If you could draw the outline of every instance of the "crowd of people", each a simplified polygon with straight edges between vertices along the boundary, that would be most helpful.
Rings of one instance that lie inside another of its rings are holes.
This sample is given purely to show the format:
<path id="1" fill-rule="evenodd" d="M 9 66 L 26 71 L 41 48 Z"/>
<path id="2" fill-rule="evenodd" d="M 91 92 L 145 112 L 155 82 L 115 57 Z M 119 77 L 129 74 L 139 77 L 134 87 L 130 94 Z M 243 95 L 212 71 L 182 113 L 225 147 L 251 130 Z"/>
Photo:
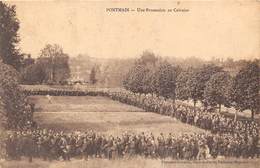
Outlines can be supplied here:
<path id="1" fill-rule="evenodd" d="M 163 115 L 167 115 L 176 118 L 182 122 L 202 128 L 210 131 L 214 133 L 242 134 L 245 138 L 251 137 L 257 142 L 259 134 L 258 125 L 255 121 L 242 120 L 236 121 L 231 118 L 228 118 L 221 114 L 216 112 L 209 112 L 208 110 L 197 107 L 191 106 L 185 103 L 175 102 L 173 100 L 151 94 L 145 94 L 135 93 L 128 91 L 123 92 L 107 92 L 107 96 L 108 96 L 114 100 L 120 101 L 120 102 L 136 106 L 144 109 L 147 111 L 158 113 Z"/>
<path id="2" fill-rule="evenodd" d="M 45 89 L 35 88 L 37 89 L 26 90 L 25 88 L 25 93 L 29 95 L 40 95 L 63 96 L 104 96 L 109 97 L 114 100 L 120 101 L 120 102 L 139 107 L 147 111 L 152 112 L 158 113 L 164 115 L 172 116 L 181 121 L 204 129 L 212 131 L 212 133 L 238 133 L 253 136 L 254 138 L 258 137 L 258 126 L 256 122 L 252 121 L 236 121 L 221 114 L 216 112 L 210 112 L 206 109 L 203 109 L 198 107 L 194 108 L 193 106 L 170 99 L 166 99 L 163 97 L 148 93 L 148 94 L 133 93 L 133 92 L 125 90 L 95 88 L 81 89 L 68 89 L 54 88 L 49 90 Z"/>
<path id="3" fill-rule="evenodd" d="M 145 157 L 160 158 L 170 157 L 176 159 L 200 159 L 210 157 L 224 156 L 239 157 L 253 157 L 259 154 L 258 139 L 259 141 L 259 132 L 257 123 L 253 121 L 234 120 L 216 112 L 211 112 L 206 109 L 191 106 L 185 103 L 179 102 L 152 94 L 146 94 L 134 93 L 129 91 L 123 90 L 118 91 L 106 89 L 88 90 L 69 90 L 55 89 L 51 91 L 37 89 L 32 91 L 27 90 L 27 94 L 36 95 L 44 95 L 48 94 L 58 96 L 84 96 L 88 95 L 93 96 L 105 96 L 117 101 L 142 108 L 146 111 L 153 112 L 173 117 L 184 123 L 190 124 L 212 132 L 207 134 L 186 134 L 178 135 L 170 134 L 166 136 L 162 134 L 157 138 L 151 134 L 147 135 L 141 134 L 124 134 L 118 137 L 100 135 L 92 131 L 81 133 L 73 133 L 65 134 L 61 132 L 55 132 L 38 129 L 31 131 L 21 132 L 17 132 L 9 137 L 7 142 L 7 147 L 10 158 L 16 158 L 27 154 L 31 157 L 40 157 L 51 160 L 61 158 L 68 160 L 72 157 L 103 157 L 111 159 L 119 157 L 126 157 L 140 155 Z M 27 137 L 29 143 L 24 144 L 31 144 L 31 148 L 25 145 L 24 151 L 19 137 Z M 30 152 L 25 151 L 30 150 Z"/>
<path id="4" fill-rule="evenodd" d="M 167 158 L 192 160 L 197 159 L 215 158 L 219 156 L 234 157 L 252 158 L 257 156 L 255 145 L 252 139 L 245 140 L 243 136 L 239 134 L 232 135 L 230 134 L 212 134 L 208 133 L 192 134 L 170 134 L 164 135 L 162 132 L 159 136 L 155 136 L 151 133 L 147 134 L 143 132 L 141 133 L 133 133 L 125 132 L 119 136 L 105 135 L 92 131 L 81 132 L 77 131 L 70 133 L 59 132 L 50 130 L 36 128 L 25 131 L 17 131 L 10 133 L 6 141 L 6 149 L 7 159 L 18 160 L 23 156 L 28 157 L 30 162 L 35 158 L 41 158 L 44 160 L 69 160 L 72 158 L 82 158 L 86 159 L 91 158 L 105 158 L 109 159 L 128 158 L 139 156 L 147 158 L 163 159 Z"/>

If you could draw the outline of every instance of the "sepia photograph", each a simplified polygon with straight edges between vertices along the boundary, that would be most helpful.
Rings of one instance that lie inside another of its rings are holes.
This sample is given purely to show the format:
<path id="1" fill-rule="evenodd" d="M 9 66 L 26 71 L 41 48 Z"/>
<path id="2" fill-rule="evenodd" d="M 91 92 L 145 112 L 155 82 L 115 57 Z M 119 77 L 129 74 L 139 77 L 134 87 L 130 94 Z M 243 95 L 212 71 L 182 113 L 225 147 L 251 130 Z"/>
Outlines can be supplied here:
<path id="1" fill-rule="evenodd" d="M 104 1 L 94 0 L 9 0 L 0 2 L 0 168 L 202 168 L 259 168 L 260 162 L 260 0 L 181 0 L 177 1 L 165 0 L 150 1 L 146 0 L 108 0 Z"/>

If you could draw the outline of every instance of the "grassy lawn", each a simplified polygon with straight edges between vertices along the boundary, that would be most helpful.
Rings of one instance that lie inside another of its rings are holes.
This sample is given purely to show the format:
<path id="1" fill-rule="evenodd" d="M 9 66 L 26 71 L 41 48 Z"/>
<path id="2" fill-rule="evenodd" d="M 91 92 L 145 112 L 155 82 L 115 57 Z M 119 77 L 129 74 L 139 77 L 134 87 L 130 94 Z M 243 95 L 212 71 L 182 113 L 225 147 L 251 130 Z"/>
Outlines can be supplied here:
<path id="1" fill-rule="evenodd" d="M 52 97 L 52 103 L 49 103 L 45 96 L 33 96 L 29 98 L 36 103 L 36 113 L 34 114 L 34 118 L 40 126 L 48 128 L 53 128 L 57 130 L 71 131 L 78 130 L 83 131 L 91 129 L 102 133 L 116 135 L 120 134 L 124 131 L 137 132 L 152 132 L 156 135 L 162 132 L 167 133 L 171 132 L 176 133 L 184 132 L 188 133 L 197 132 L 203 132 L 204 130 L 182 123 L 170 117 L 148 112 L 144 112 L 143 110 L 133 106 L 128 105 L 103 97 L 93 97 L 89 96 L 79 97 L 61 97 L 63 96 Z"/>
<path id="2" fill-rule="evenodd" d="M 46 96 L 31 96 L 30 99 L 31 102 L 35 103 L 35 108 L 36 112 L 142 112 L 143 110 L 139 108 L 118 102 L 105 97 L 95 96 L 78 96 L 80 97 L 74 96 L 52 96 L 51 98 L 51 102 L 50 104 Z"/>

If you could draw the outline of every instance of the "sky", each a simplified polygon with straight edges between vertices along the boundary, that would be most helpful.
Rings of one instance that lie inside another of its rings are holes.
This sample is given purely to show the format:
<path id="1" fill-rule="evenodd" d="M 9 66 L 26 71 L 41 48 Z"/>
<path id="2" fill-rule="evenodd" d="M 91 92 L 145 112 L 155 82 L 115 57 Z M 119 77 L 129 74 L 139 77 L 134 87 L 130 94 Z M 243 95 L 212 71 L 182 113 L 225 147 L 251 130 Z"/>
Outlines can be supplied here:
<path id="1" fill-rule="evenodd" d="M 16 5 L 17 9 L 17 16 L 21 23 L 19 33 L 21 40 L 19 46 L 22 52 L 29 53 L 34 57 L 38 57 L 41 49 L 47 44 L 58 44 L 62 46 L 65 52 L 72 56 L 76 56 L 79 54 L 86 54 L 93 57 L 106 58 L 130 58 L 139 56 L 145 50 L 149 50 L 161 56 L 187 58 L 193 56 L 206 59 L 217 58 L 226 58 L 230 57 L 236 59 L 246 58 L 247 59 L 260 58 L 260 2 L 246 0 L 248 1 L 220 1 L 222 2 L 206 1 L 190 2 L 185 1 L 180 3 L 164 1 L 158 2 L 109 2 L 101 1 L 97 2 L 91 1 L 57 1 L 39 2 L 32 1 L 24 2 L 7 2 Z M 125 12 L 107 12 L 106 8 L 120 8 L 131 8 L 132 9 L 143 8 L 167 9 L 180 8 L 184 8 L 189 10 L 189 12 Z"/>

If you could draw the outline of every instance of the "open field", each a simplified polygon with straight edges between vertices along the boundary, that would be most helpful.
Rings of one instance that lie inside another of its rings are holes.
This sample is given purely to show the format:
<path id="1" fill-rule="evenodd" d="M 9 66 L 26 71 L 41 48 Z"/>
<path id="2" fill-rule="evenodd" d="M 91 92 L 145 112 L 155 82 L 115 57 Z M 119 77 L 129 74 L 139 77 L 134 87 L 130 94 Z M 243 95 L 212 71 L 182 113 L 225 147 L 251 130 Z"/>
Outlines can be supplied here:
<path id="1" fill-rule="evenodd" d="M 64 86 L 58 85 L 21 85 L 21 87 L 25 90 L 43 90 L 41 91 L 60 90 L 79 91 L 92 91 L 93 93 L 104 89 L 109 89 L 107 90 L 118 92 L 125 91 L 125 89 L 123 88 L 107 88 L 94 86 L 84 85 L 62 85 Z M 221 114 L 225 115 L 226 117 L 234 119 L 236 111 L 237 113 L 237 119 L 240 120 L 251 120 L 251 112 L 250 110 L 246 110 L 242 112 L 237 112 L 233 107 L 229 108 L 222 106 Z M 256 112 L 255 116 L 255 120 L 260 126 L 260 113 L 258 112 Z M 183 101 L 177 100 L 177 102 L 188 104 L 192 106 L 193 106 L 193 102 L 191 100 L 187 101 Z M 201 107 L 202 105 L 199 101 L 196 106 Z M 74 110 L 78 111 L 79 109 L 75 106 Z M 107 109 L 108 108 L 104 108 L 102 111 Z M 91 109 L 87 108 L 91 111 Z M 109 108 L 108 110 L 111 111 Z"/>
<path id="2" fill-rule="evenodd" d="M 78 130 L 83 131 L 92 129 L 101 133 L 117 135 L 122 133 L 123 131 L 138 132 L 152 132 L 156 135 L 162 132 L 167 133 L 171 132 L 176 133 L 184 132 L 188 133 L 199 132 L 204 132 L 204 130 L 182 123 L 170 117 L 148 112 L 144 112 L 143 110 L 133 106 L 128 105 L 102 97 L 93 97 L 89 96 L 79 97 L 60 97 L 62 96 L 52 97 L 52 101 L 50 104 L 45 96 L 31 96 L 31 101 L 36 103 L 36 113 L 34 114 L 34 118 L 41 127 L 54 128 L 57 130 L 71 131 Z"/>
<path id="3" fill-rule="evenodd" d="M 77 96 L 79 97 L 71 96 L 52 96 L 51 99 L 51 103 L 49 103 L 48 99 L 44 96 L 31 96 L 30 99 L 31 102 L 35 103 L 35 108 L 36 112 L 142 112 L 143 110 L 139 108 L 118 102 L 105 97 L 95 96 Z"/>

